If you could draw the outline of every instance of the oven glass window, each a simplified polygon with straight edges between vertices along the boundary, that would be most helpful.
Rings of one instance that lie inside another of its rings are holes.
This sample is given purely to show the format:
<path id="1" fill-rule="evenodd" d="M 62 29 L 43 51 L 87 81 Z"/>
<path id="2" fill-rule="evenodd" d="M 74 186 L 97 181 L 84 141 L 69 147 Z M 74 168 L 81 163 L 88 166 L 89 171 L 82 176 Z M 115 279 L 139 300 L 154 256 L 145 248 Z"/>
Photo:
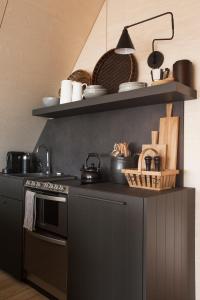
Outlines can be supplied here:
<path id="1" fill-rule="evenodd" d="M 54 226 L 58 226 L 59 212 L 59 203 L 54 201 L 46 200 L 44 200 L 44 224 L 52 225 Z"/>

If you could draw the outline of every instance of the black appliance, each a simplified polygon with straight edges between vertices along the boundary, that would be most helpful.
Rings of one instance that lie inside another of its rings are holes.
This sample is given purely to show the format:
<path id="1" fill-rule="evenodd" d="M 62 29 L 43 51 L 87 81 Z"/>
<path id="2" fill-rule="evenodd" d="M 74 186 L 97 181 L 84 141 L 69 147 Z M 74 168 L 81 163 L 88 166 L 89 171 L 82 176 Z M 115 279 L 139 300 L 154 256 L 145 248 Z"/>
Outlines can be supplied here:
<path id="1" fill-rule="evenodd" d="M 81 168 L 81 183 L 84 184 L 97 183 L 101 181 L 102 181 L 102 175 L 100 158 L 98 154 L 96 153 L 89 153 L 86 159 L 85 165 Z M 91 160 L 91 158 L 95 158 L 97 160 L 98 164 L 96 167 L 94 162 L 93 162 L 89 164 L 89 160 Z"/>
<path id="2" fill-rule="evenodd" d="M 30 173 L 31 167 L 31 155 L 30 153 L 26 153 L 23 155 L 22 162 L 22 172 L 23 174 Z"/>
<path id="3" fill-rule="evenodd" d="M 6 167 L 7 168 L 3 169 L 3 173 L 21 173 L 22 171 L 22 166 L 23 156 L 25 153 L 26 152 L 21 152 L 11 151 L 7 153 L 6 162 Z"/>
<path id="4" fill-rule="evenodd" d="M 74 176 L 68 176 L 48 182 L 31 180 L 27 180 L 25 183 L 26 190 L 30 190 L 35 193 L 36 209 L 36 228 L 34 232 L 25 230 L 24 253 L 24 275 L 25 279 L 41 288 L 58 299 L 61 300 L 66 300 L 67 290 L 67 221 L 68 193 L 69 187 L 67 184 L 68 180 L 73 180 L 79 184 Z"/>

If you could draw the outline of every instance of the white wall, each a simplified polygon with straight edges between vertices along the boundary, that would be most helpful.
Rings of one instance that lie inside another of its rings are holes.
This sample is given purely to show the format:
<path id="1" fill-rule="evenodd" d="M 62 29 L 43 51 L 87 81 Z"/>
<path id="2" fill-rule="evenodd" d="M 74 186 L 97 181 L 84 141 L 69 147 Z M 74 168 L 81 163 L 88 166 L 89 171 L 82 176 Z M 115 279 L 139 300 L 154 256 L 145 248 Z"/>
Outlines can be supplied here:
<path id="1" fill-rule="evenodd" d="M 195 80 L 195 87 L 200 93 L 200 57 L 199 53 L 200 47 L 200 40 L 199 36 L 200 28 L 199 16 L 200 12 L 200 0 L 184 0 L 178 1 L 170 0 L 166 1 L 160 0 L 107 0 L 107 50 L 115 47 L 124 26 L 167 11 L 173 11 L 175 19 L 175 37 L 172 41 L 160 42 L 157 45 L 158 49 L 165 55 L 165 61 L 163 66 L 172 68 L 173 63 L 177 60 L 186 58 L 191 60 L 194 64 Z M 199 153 L 200 145 L 200 101 L 194 100 L 185 103 L 185 153 L 184 157 L 185 169 L 185 186 L 196 187 L 196 299 L 200 300 L 200 181 L 199 177 L 200 163 Z M 139 80 L 150 82 L 150 70 L 146 62 L 147 58 L 151 51 L 151 42 L 153 38 L 161 37 L 170 35 L 170 21 L 169 17 L 164 17 L 128 30 L 137 50 L 135 54 L 139 63 Z M 82 52 L 74 69 L 81 67 L 92 71 L 97 61 L 106 50 L 106 4 L 105 4 Z"/>
<path id="2" fill-rule="evenodd" d="M 102 6 L 103 0 L 75 0 L 71 1 L 63 0 L 9 0 L 8 7 L 2 29 L 0 31 L 0 169 L 5 166 L 5 160 L 6 152 L 10 150 L 19 150 L 32 151 L 37 140 L 46 121 L 45 119 L 33 117 L 31 115 L 33 107 L 41 106 L 41 97 L 50 95 L 57 96 L 61 80 L 67 78 L 71 72 L 96 18 Z M 0 1 L 0 19 L 2 15 L 6 0 Z"/>

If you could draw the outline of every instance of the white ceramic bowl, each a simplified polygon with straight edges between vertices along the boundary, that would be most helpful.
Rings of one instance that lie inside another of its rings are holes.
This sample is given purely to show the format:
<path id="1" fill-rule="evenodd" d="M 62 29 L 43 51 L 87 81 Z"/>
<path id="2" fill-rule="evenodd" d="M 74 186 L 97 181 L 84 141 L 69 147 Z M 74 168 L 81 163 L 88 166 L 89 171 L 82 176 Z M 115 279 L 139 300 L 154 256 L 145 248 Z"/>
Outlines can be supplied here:
<path id="1" fill-rule="evenodd" d="M 107 92 L 107 90 L 105 89 L 98 89 L 98 90 L 96 89 L 95 91 L 91 91 L 85 90 L 84 92 L 84 96 L 87 100 L 87 98 L 91 98 L 101 96 L 106 94 Z"/>
<path id="2" fill-rule="evenodd" d="M 87 87 L 84 91 L 84 93 L 96 93 L 101 92 L 105 92 L 108 91 L 104 88 L 94 89 L 96 90 L 89 89 L 88 91 Z"/>
<path id="3" fill-rule="evenodd" d="M 147 83 L 143 82 L 125 82 L 127 83 L 123 83 L 119 85 L 119 89 L 118 92 L 124 92 L 133 90 L 146 87 L 147 85 Z"/>
<path id="4" fill-rule="evenodd" d="M 94 90 L 103 88 L 103 86 L 101 85 L 89 85 L 85 88 L 89 90 Z"/>
<path id="5" fill-rule="evenodd" d="M 119 86 L 119 88 L 129 87 L 142 86 L 144 87 L 148 85 L 147 84 L 146 82 L 124 82 L 126 83 L 121 83 Z"/>
<path id="6" fill-rule="evenodd" d="M 137 89 L 144 88 L 142 87 L 134 87 L 134 88 L 120 89 L 118 91 L 119 93 L 122 92 L 132 91 Z"/>
<path id="7" fill-rule="evenodd" d="M 59 104 L 59 98 L 53 97 L 43 97 L 42 101 L 44 106 L 46 107 L 50 106 L 54 106 Z"/>

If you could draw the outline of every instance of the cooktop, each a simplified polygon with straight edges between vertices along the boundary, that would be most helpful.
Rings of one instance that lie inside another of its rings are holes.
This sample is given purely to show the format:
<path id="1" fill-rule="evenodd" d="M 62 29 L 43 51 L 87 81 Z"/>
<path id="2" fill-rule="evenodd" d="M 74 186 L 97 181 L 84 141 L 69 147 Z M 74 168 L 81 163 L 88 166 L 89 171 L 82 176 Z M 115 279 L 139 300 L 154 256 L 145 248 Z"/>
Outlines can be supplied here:
<path id="1" fill-rule="evenodd" d="M 45 180 L 45 179 L 39 180 L 41 179 L 35 178 L 31 179 L 27 179 L 24 186 L 29 188 L 38 190 L 63 193 L 68 193 L 69 185 L 69 181 L 74 181 L 76 185 L 79 184 L 80 184 L 76 176 L 70 175 L 66 175 L 59 178 L 49 178 Z"/>

